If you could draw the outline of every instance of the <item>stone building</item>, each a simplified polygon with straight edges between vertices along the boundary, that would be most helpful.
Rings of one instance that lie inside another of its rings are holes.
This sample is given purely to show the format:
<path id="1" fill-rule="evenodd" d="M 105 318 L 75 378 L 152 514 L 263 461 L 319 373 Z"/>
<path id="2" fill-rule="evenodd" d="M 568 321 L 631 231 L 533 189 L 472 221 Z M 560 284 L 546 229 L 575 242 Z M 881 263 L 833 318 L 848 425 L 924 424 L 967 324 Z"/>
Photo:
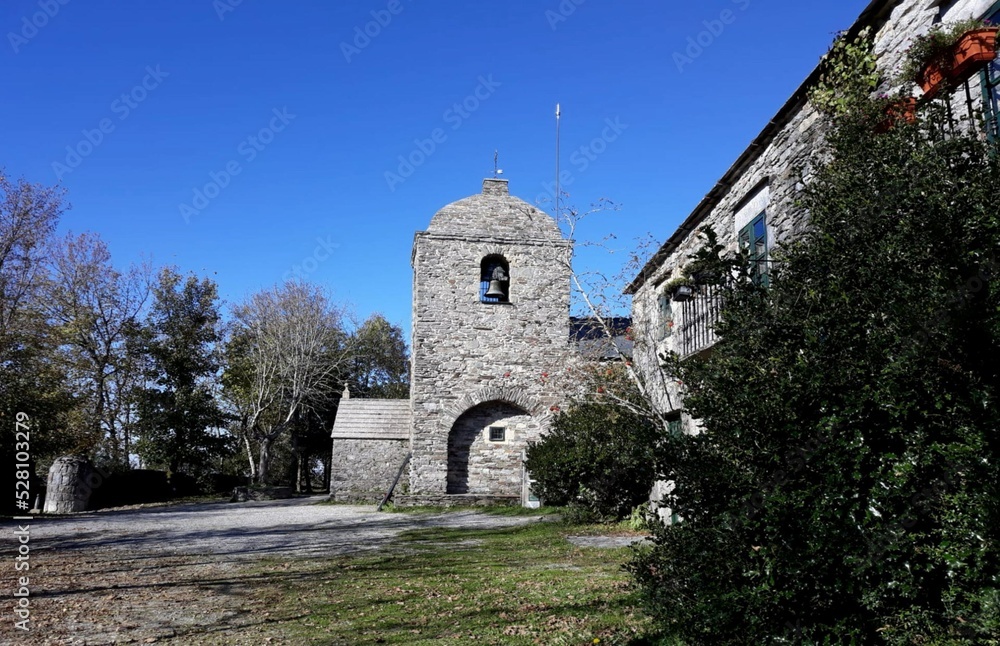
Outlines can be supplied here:
<path id="1" fill-rule="evenodd" d="M 803 233 L 808 225 L 808 215 L 794 205 L 803 183 L 807 182 L 825 131 L 819 113 L 807 100 L 808 90 L 819 78 L 819 68 L 812 73 L 627 287 L 627 293 L 632 294 L 634 328 L 644 334 L 644 341 L 635 351 L 635 364 L 649 376 L 658 375 L 656 355 L 669 350 L 688 358 L 709 351 L 715 340 L 713 329 L 719 306 L 709 286 L 696 287 L 692 292 L 673 290 L 690 255 L 704 243 L 697 233 L 704 227 L 712 228 L 729 251 L 742 246 L 764 268 L 775 248 Z M 994 0 L 874 0 L 846 34 L 851 39 L 868 26 L 874 35 L 878 67 L 884 79 L 896 77 L 912 39 L 927 32 L 934 24 L 955 22 L 970 18 L 1000 19 L 1000 2 Z M 955 120 L 983 136 L 997 137 L 1000 111 L 1000 59 L 970 68 L 954 87 L 952 93 L 943 92 L 932 100 L 947 104 Z M 676 383 L 650 378 L 664 411 L 679 410 L 683 394 Z M 899 90 L 925 101 L 921 88 L 905 81 L 902 86 L 882 88 L 886 91 Z M 676 413 L 677 429 L 693 433 L 696 424 Z"/>
<path id="2" fill-rule="evenodd" d="M 334 448 L 331 472 L 331 490 L 337 500 L 345 502 L 367 501 L 384 494 L 401 470 L 405 470 L 410 438 L 410 411 L 409 400 L 353 399 L 346 388 L 339 404 L 332 435 Z"/>
<path id="3" fill-rule="evenodd" d="M 509 194 L 507 180 L 486 179 L 481 193 L 449 204 L 433 216 L 427 230 L 416 233 L 412 251 L 413 297 L 411 396 L 408 400 L 343 401 L 334 425 L 331 496 L 338 500 L 373 500 L 384 494 L 409 455 L 395 500 L 404 504 L 500 501 L 518 501 L 526 492 L 523 453 L 529 440 L 538 438 L 546 429 L 559 396 L 551 378 L 566 363 L 570 349 L 570 273 L 571 245 L 550 215 Z"/>

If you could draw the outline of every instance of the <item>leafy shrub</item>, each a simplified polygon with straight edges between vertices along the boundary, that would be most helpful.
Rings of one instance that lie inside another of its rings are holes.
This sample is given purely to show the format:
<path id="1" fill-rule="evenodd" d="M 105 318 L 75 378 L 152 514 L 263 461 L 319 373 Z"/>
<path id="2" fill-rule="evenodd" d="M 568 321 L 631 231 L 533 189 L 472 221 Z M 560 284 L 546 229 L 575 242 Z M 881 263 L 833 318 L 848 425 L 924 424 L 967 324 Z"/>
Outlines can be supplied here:
<path id="1" fill-rule="evenodd" d="M 212 494 L 231 494 L 234 488 L 240 486 L 246 486 L 248 483 L 248 478 L 244 476 L 240 476 L 223 473 L 213 472 L 204 475 L 199 481 L 199 486 L 204 492 Z"/>
<path id="2" fill-rule="evenodd" d="M 535 480 L 534 489 L 544 502 L 555 505 L 574 505 L 591 511 L 595 520 L 612 521 L 628 517 L 635 507 L 648 499 L 654 479 L 653 446 L 660 436 L 656 426 L 646 418 L 610 400 L 598 399 L 579 403 L 557 415 L 550 432 L 539 441 L 528 445 L 526 467 Z"/>
<path id="3" fill-rule="evenodd" d="M 809 98 L 813 105 L 825 114 L 832 116 L 840 116 L 856 108 L 860 100 L 866 99 L 878 86 L 880 79 L 872 36 L 870 28 L 865 28 L 854 38 L 849 39 L 845 32 L 837 36 L 829 52 L 821 60 L 819 82 L 810 89 Z"/>
<path id="4" fill-rule="evenodd" d="M 603 519 L 589 506 L 580 502 L 572 501 L 565 505 L 562 512 L 561 520 L 570 525 L 585 525 L 599 523 Z"/>
<path id="5" fill-rule="evenodd" d="M 107 478 L 102 478 L 93 489 L 88 508 L 95 509 L 169 501 L 175 494 L 165 471 L 141 469 L 112 472 Z"/>
<path id="6" fill-rule="evenodd" d="M 1000 581 L 1000 248 L 1000 219 L 995 201 L 1000 179 L 1000 150 L 976 137 L 948 131 L 947 123 L 903 124 L 881 135 L 873 132 L 868 115 L 844 114 L 828 137 L 832 161 L 817 172 L 802 197 L 813 229 L 776 259 L 769 289 L 755 284 L 744 256 L 723 256 L 725 301 L 713 353 L 697 361 L 668 360 L 665 369 L 689 388 L 684 406 L 704 423 L 702 434 L 668 438 L 656 457 L 661 471 L 675 485 L 664 502 L 684 520 L 656 528 L 653 549 L 639 552 L 630 566 L 661 625 L 689 643 L 987 644 L 997 639 Z"/>
<path id="7" fill-rule="evenodd" d="M 629 529 L 635 531 L 642 531 L 649 530 L 654 517 L 652 513 L 651 506 L 647 503 L 643 503 L 634 508 L 628 518 L 622 522 Z"/>
<path id="8" fill-rule="evenodd" d="M 172 497 L 188 497 L 197 496 L 205 493 L 199 479 L 189 474 L 183 473 L 168 473 L 169 483 L 173 491 Z"/>

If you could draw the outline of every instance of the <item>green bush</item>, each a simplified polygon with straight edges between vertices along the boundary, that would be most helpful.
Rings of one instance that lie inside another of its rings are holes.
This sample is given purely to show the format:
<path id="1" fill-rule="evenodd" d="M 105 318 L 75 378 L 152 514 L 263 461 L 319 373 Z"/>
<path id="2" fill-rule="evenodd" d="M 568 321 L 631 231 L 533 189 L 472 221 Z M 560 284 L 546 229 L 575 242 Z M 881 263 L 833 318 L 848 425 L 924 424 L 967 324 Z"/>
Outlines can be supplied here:
<path id="1" fill-rule="evenodd" d="M 684 406 L 704 424 L 700 435 L 669 438 L 656 457 L 660 470 L 675 486 L 664 502 L 684 520 L 656 529 L 653 548 L 636 555 L 631 567 L 662 626 L 689 643 L 922 644 L 989 644 L 1000 635 L 1000 325 L 1000 219 L 996 202 L 1000 183 L 1000 149 L 941 123 L 902 124 L 880 135 L 872 127 L 880 115 L 863 109 L 837 117 L 828 140 L 832 160 L 811 179 L 800 206 L 808 210 L 812 229 L 775 259 L 769 288 L 757 286 L 743 256 L 716 257 L 726 296 L 716 344 L 710 356 L 694 361 L 667 360 L 665 370 L 689 389 Z"/>
<path id="2" fill-rule="evenodd" d="M 593 520 L 614 521 L 628 517 L 636 506 L 647 500 L 654 480 L 653 446 L 659 436 L 656 426 L 643 416 L 634 413 L 613 402 L 597 400 L 580 403 L 556 416 L 551 431 L 539 441 L 528 445 L 526 467 L 535 480 L 534 490 L 546 504 L 575 506 L 574 515 L 586 517 L 584 510 L 589 510 Z"/>
<path id="3" fill-rule="evenodd" d="M 597 514 L 590 506 L 579 502 L 572 501 L 564 506 L 561 515 L 561 521 L 569 525 L 585 525 L 596 524 L 602 522 L 602 517 Z"/>

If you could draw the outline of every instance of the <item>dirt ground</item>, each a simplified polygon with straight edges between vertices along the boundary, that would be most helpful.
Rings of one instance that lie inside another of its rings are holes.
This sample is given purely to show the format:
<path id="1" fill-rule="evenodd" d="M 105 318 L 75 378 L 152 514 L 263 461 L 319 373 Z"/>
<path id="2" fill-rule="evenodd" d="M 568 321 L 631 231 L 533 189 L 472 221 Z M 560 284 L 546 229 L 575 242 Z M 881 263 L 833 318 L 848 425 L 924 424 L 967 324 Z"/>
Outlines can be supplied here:
<path id="1" fill-rule="evenodd" d="M 526 518 L 490 516 L 470 511 L 431 515 L 379 513 L 368 507 L 317 504 L 324 498 L 242 503 L 210 503 L 111 511 L 54 518 L 38 518 L 30 525 L 30 632 L 15 629 L 12 606 L 17 600 L 7 595 L 0 644 L 108 644 L 129 643 L 252 644 L 281 643 L 275 624 L 289 619 L 295 608 L 272 608 L 266 593 L 268 582 L 276 577 L 294 577 L 309 569 L 295 564 L 311 558 L 386 548 L 402 531 L 428 527 L 497 527 L 526 522 Z M 16 526 L 2 543 L 2 555 L 7 564 L 15 562 Z M 4 567 L 3 589 L 16 589 L 18 573 L 12 565 Z M 262 558 L 275 565 L 261 568 Z"/>

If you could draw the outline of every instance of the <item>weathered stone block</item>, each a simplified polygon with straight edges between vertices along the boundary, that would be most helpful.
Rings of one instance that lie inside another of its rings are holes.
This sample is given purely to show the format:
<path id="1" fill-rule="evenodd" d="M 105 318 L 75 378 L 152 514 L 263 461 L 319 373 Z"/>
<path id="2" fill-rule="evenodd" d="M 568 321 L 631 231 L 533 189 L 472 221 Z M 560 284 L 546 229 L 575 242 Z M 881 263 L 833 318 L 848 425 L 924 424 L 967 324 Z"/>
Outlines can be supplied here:
<path id="1" fill-rule="evenodd" d="M 91 476 L 95 474 L 93 467 L 86 458 L 74 456 L 68 456 L 56 459 L 51 466 L 48 474 L 46 499 L 44 505 L 44 513 L 58 514 L 79 512 L 87 510 L 93 487 Z"/>

